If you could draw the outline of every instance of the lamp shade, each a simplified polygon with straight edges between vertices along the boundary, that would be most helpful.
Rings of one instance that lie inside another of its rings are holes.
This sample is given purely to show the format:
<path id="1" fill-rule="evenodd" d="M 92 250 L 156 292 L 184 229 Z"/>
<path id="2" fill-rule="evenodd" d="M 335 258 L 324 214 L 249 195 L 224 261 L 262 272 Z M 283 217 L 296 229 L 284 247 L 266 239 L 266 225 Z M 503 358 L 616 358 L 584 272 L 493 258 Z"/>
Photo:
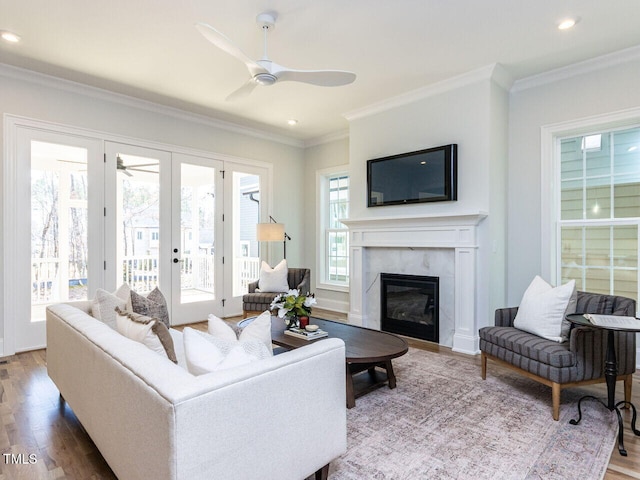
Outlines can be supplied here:
<path id="1" fill-rule="evenodd" d="M 258 241 L 283 241 L 285 233 L 284 224 L 278 223 L 257 223 L 256 237 Z"/>

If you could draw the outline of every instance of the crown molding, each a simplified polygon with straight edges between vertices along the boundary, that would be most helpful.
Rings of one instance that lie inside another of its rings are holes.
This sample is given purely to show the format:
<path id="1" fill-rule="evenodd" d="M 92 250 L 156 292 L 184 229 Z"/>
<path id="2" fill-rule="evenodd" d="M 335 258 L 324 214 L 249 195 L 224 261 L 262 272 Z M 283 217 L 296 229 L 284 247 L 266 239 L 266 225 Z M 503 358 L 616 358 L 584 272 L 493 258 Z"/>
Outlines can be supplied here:
<path id="1" fill-rule="evenodd" d="M 593 58 L 539 74 L 524 78 L 516 81 L 511 90 L 512 93 L 521 91 L 559 81 L 573 77 L 613 67 L 614 66 L 632 61 L 640 60 L 640 45 Z"/>
<path id="2" fill-rule="evenodd" d="M 305 144 L 303 140 L 297 139 L 291 137 L 214 118 L 163 105 L 149 101 L 104 89 L 22 68 L 0 63 L 0 76 L 82 95 L 92 98 L 119 104 L 168 116 L 178 119 L 195 123 L 237 134 L 243 135 L 296 147 L 304 148 Z"/>
<path id="3" fill-rule="evenodd" d="M 326 144 L 345 139 L 349 139 L 349 129 L 331 133 L 321 136 L 310 139 L 304 142 L 304 147 L 307 148 L 324 144 Z"/>
<path id="4" fill-rule="evenodd" d="M 499 64 L 494 63 L 451 78 L 440 81 L 370 105 L 342 114 L 349 121 L 351 121 L 377 114 L 394 108 L 402 106 L 469 85 L 491 79 L 496 81 L 496 83 L 507 90 L 511 87 L 513 81 L 505 68 Z"/>

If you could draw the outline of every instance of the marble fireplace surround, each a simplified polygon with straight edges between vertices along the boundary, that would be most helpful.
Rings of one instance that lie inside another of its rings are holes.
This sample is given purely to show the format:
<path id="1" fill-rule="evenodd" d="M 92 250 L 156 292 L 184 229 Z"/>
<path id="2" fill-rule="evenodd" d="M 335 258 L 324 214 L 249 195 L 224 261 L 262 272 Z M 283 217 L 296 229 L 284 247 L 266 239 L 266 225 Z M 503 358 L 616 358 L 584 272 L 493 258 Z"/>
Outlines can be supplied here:
<path id="1" fill-rule="evenodd" d="M 478 352 L 476 286 L 478 278 L 478 225 L 487 215 L 484 211 L 465 214 L 409 216 L 397 217 L 378 217 L 341 220 L 349 228 L 350 280 L 350 308 L 348 318 L 349 323 L 380 330 L 380 273 L 397 273 L 440 277 L 440 344 L 462 353 L 474 354 Z"/>

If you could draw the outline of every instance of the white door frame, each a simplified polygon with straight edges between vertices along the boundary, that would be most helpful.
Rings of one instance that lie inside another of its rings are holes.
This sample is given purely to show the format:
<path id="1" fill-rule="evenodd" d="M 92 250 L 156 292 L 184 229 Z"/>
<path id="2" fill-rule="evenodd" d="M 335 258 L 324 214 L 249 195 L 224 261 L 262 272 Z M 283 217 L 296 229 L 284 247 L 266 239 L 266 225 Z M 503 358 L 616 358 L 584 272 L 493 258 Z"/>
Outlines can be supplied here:
<path id="1" fill-rule="evenodd" d="M 4 298 L 3 315 L 3 335 L 0 346 L 2 355 L 10 355 L 20 351 L 44 347 L 46 342 L 44 322 L 30 325 L 21 331 L 19 322 L 31 317 L 31 302 L 30 291 L 27 287 L 30 280 L 31 270 L 23 268 L 30 263 L 31 228 L 25 228 L 24 219 L 31 217 L 23 210 L 30 207 L 31 201 L 30 182 L 31 158 L 25 159 L 30 153 L 30 148 L 25 147 L 27 141 L 36 140 L 52 143 L 65 144 L 86 148 L 88 153 L 88 187 L 89 197 L 88 206 L 90 211 L 97 212 L 102 204 L 104 194 L 102 176 L 104 166 L 101 160 L 102 150 L 102 141 L 96 138 L 42 129 L 37 126 L 5 115 L 4 126 L 5 136 L 3 200 L 4 265 L 3 280 L 3 294 Z M 89 215 L 88 232 L 88 243 L 91 247 L 88 266 L 89 284 L 88 298 L 92 298 L 96 288 L 102 284 L 103 228 L 102 217 L 98 215 Z"/>
<path id="2" fill-rule="evenodd" d="M 222 175 L 224 163 L 218 160 L 179 153 L 175 153 L 172 157 L 172 184 L 171 188 L 172 206 L 172 227 L 171 238 L 172 278 L 171 321 L 172 325 L 178 325 L 192 322 L 196 320 L 205 320 L 210 313 L 220 317 L 224 316 L 222 301 L 223 295 L 224 276 L 222 257 L 224 251 L 223 238 L 224 225 L 221 220 L 224 212 L 224 191 Z M 215 296 L 210 300 L 187 303 L 181 303 L 182 292 L 181 273 L 184 252 L 181 251 L 181 204 L 182 164 L 194 165 L 213 169 L 214 179 L 215 204 L 214 219 L 214 288 Z"/>

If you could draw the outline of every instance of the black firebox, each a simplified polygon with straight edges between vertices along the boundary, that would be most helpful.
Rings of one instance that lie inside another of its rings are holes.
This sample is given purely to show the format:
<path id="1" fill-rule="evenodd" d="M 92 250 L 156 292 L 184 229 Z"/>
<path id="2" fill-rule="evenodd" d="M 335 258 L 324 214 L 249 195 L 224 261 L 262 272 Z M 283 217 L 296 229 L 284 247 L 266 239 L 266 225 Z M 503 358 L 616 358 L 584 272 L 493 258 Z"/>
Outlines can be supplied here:
<path id="1" fill-rule="evenodd" d="M 381 330 L 438 343 L 439 339 L 439 277 L 381 273 Z"/>

